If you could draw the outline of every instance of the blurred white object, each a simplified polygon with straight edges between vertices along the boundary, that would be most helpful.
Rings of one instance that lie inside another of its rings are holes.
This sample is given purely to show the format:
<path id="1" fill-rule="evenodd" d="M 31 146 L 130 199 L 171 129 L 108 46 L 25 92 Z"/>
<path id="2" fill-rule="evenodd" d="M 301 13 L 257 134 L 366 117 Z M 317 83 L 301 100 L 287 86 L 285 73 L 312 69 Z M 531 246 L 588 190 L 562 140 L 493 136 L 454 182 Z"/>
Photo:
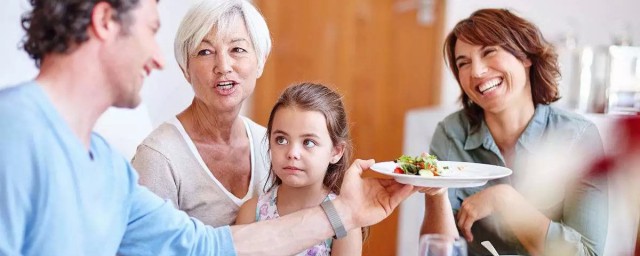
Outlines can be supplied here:
<path id="1" fill-rule="evenodd" d="M 640 112 L 640 47 L 622 46 L 609 46 L 608 51 L 607 95 L 608 95 L 606 109 L 610 113 L 636 113 Z"/>
<path id="2" fill-rule="evenodd" d="M 609 174 L 608 179 L 609 216 L 607 237 L 605 246 L 604 255 L 633 255 L 640 218 L 640 201 L 637 183 L 640 177 L 639 172 L 635 172 L 636 178 L 633 178 L 633 172 L 613 172 Z M 624 149 L 617 148 L 625 138 L 621 138 L 620 129 L 615 123 L 625 116 L 614 115 L 592 114 L 582 114 L 588 119 L 596 124 L 602 137 L 605 154 L 610 155 L 615 154 Z M 627 166 L 634 166 L 631 162 Z"/>
<path id="3" fill-rule="evenodd" d="M 480 243 L 494 256 L 499 256 L 499 255 L 494 247 L 491 243 L 490 241 L 484 241 Z"/>
<path id="4" fill-rule="evenodd" d="M 419 256 L 467 256 L 467 245 L 465 240 L 463 237 L 459 237 L 453 238 L 439 234 L 428 234 L 420 236 L 419 247 Z"/>

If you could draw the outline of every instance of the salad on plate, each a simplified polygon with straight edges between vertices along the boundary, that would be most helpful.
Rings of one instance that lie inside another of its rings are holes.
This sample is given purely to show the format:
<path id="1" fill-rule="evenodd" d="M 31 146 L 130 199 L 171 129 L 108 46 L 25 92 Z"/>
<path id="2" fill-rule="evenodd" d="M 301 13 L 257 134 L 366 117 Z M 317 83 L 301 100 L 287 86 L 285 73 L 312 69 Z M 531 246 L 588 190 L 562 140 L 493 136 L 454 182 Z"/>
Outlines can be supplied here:
<path id="1" fill-rule="evenodd" d="M 439 166 L 436 156 L 427 153 L 423 153 L 419 156 L 413 157 L 414 156 L 403 155 L 393 161 L 396 163 L 396 168 L 394 169 L 394 173 L 402 174 L 415 175 L 426 177 L 442 176 L 446 172 L 449 170 L 448 166 Z"/>

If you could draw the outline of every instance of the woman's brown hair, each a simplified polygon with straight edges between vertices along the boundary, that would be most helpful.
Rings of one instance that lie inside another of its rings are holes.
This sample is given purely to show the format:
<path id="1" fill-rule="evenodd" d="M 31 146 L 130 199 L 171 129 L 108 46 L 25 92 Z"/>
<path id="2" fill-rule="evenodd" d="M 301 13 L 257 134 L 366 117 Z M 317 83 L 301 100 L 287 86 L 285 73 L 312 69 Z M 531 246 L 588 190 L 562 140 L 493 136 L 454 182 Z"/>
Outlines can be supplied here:
<path id="1" fill-rule="evenodd" d="M 560 98 L 558 92 L 558 80 L 560 76 L 559 67 L 557 61 L 557 55 L 552 45 L 545 40 L 537 26 L 505 9 L 481 9 L 471 14 L 471 16 L 457 23 L 445 40 L 443 48 L 445 59 L 460 86 L 459 71 L 455 62 L 455 47 L 458 40 L 474 45 L 489 46 L 500 46 L 521 61 L 528 59 L 532 62 L 529 77 L 534 105 L 541 104 L 549 104 L 556 101 Z M 460 97 L 463 106 L 465 115 L 469 118 L 472 131 L 476 131 L 479 127 L 483 116 L 483 109 L 471 101 L 463 90 Z"/>

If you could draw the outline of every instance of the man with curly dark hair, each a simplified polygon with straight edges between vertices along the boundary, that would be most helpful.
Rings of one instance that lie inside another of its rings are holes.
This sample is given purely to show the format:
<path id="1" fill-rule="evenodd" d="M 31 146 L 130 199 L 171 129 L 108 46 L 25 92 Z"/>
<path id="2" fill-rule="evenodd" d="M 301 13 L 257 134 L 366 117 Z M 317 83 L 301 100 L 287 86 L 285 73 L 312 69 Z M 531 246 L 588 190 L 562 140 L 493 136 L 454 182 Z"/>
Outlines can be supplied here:
<path id="1" fill-rule="evenodd" d="M 102 137 L 92 132 L 97 119 L 110 106 L 132 108 L 140 103 L 139 91 L 145 78 L 155 69 L 161 69 L 164 64 L 154 37 L 160 26 L 156 0 L 91 1 L 79 0 L 32 0 L 33 11 L 23 18 L 23 26 L 28 32 L 23 46 L 41 69 L 35 80 L 0 90 L 0 230 L 0 255 L 177 255 L 294 254 L 335 234 L 339 237 L 350 230 L 375 224 L 390 214 L 395 207 L 413 191 L 411 186 L 403 186 L 392 181 L 359 178 L 363 168 L 368 168 L 372 161 L 356 161 L 345 175 L 341 195 L 329 204 L 291 214 L 277 220 L 240 226 L 212 228 L 178 210 L 137 183 L 137 175 L 126 159 L 115 152 Z"/>
<path id="2" fill-rule="evenodd" d="M 132 22 L 132 18 L 129 11 L 138 5 L 139 0 L 78 1 L 61 1 L 39 0 L 30 0 L 34 10 L 22 16 L 22 26 L 25 30 L 27 34 L 23 43 L 23 47 L 27 51 L 31 58 L 35 60 L 37 66 L 40 66 L 43 56 L 47 53 L 64 53 L 73 48 L 74 45 L 81 44 L 89 39 L 89 35 L 87 29 L 90 26 L 92 11 L 98 2 L 104 2 L 109 4 L 113 8 L 112 19 L 120 23 L 123 27 L 123 32 L 126 33 Z"/>

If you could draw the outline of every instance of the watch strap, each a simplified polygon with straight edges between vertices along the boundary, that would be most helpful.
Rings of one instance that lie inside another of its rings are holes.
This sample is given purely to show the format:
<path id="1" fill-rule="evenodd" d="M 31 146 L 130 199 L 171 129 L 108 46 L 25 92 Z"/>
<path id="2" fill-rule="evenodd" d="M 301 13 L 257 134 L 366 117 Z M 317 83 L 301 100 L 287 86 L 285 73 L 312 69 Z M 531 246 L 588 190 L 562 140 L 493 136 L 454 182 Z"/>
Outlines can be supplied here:
<path id="1" fill-rule="evenodd" d="M 326 214 L 335 234 L 333 238 L 335 239 L 339 239 L 344 237 L 348 234 L 347 233 L 343 224 L 332 201 L 328 200 L 320 204 L 321 208 L 323 209 L 325 214 Z"/>

